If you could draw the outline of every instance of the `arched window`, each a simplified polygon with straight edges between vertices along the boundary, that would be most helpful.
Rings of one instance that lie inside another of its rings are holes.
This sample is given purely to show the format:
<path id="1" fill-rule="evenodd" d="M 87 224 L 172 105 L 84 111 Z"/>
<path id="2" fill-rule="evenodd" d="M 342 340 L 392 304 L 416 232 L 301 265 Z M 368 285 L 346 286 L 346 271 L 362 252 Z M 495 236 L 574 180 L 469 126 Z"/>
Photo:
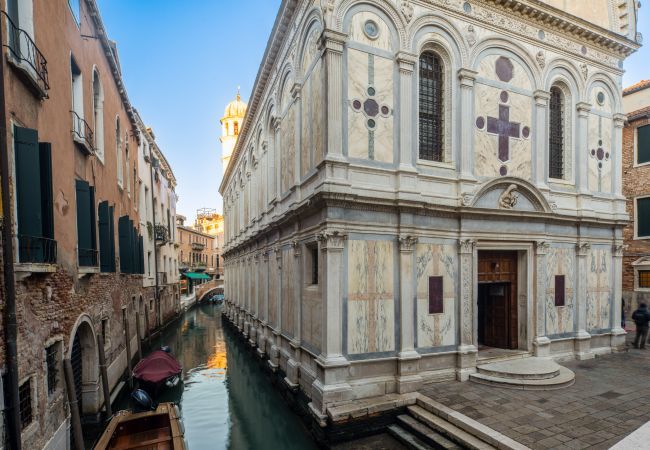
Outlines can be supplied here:
<path id="1" fill-rule="evenodd" d="M 234 123 L 234 134 L 236 137 L 239 133 L 239 130 L 238 123 L 236 120 Z"/>
<path id="2" fill-rule="evenodd" d="M 123 173 L 122 150 L 122 139 L 120 121 L 119 117 L 117 117 L 116 122 L 116 142 L 117 176 L 117 181 L 120 188 L 123 184 Z"/>
<path id="3" fill-rule="evenodd" d="M 553 86 L 550 91 L 549 114 L 549 178 L 559 179 L 563 179 L 565 175 L 565 163 L 564 159 L 565 151 L 565 98 L 561 88 Z"/>
<path id="4" fill-rule="evenodd" d="M 95 152 L 99 160 L 103 162 L 104 160 L 104 135 L 103 112 L 103 102 L 104 104 L 103 91 L 98 73 L 95 69 L 93 73 L 93 94 L 94 126 L 94 136 Z"/>
<path id="5" fill-rule="evenodd" d="M 443 140 L 444 120 L 443 90 L 444 86 L 442 62 L 440 56 L 433 52 L 425 51 L 420 55 L 419 62 L 419 159 L 442 162 L 444 158 Z"/>

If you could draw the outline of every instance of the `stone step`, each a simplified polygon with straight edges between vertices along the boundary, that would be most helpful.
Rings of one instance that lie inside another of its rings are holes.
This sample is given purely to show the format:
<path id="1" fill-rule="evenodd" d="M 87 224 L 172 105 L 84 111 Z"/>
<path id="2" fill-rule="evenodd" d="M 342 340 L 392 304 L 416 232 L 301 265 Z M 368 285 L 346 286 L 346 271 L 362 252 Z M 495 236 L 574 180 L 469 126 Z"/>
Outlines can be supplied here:
<path id="1" fill-rule="evenodd" d="M 397 417 L 397 421 L 400 426 L 413 434 L 421 440 L 434 448 L 452 450 L 461 450 L 461 447 L 426 425 L 409 415 L 404 414 Z"/>
<path id="2" fill-rule="evenodd" d="M 419 406 L 408 406 L 407 409 L 410 415 L 419 421 L 447 438 L 456 442 L 465 448 L 476 450 L 482 450 L 495 449 L 497 448 L 479 439 L 455 425 L 430 412 Z"/>
<path id="3" fill-rule="evenodd" d="M 480 351 L 477 360 L 477 364 L 481 365 L 484 364 L 488 364 L 498 362 L 512 361 L 526 359 L 533 357 L 529 352 L 521 351 L 521 352 L 501 354 L 490 356 L 482 356 Z"/>
<path id="4" fill-rule="evenodd" d="M 553 390 L 568 387 L 574 384 L 575 380 L 575 374 L 567 368 L 561 367 L 557 376 L 551 378 L 539 379 L 519 378 L 496 376 L 489 375 L 480 372 L 469 375 L 470 381 L 480 384 L 506 388 L 528 390 Z"/>
<path id="5" fill-rule="evenodd" d="M 387 426 L 388 433 L 396 439 L 410 449 L 415 450 L 434 450 L 434 448 L 426 444 L 419 439 L 414 435 L 400 426 L 395 424 Z"/>
<path id="6" fill-rule="evenodd" d="M 529 379 L 538 380 L 555 378 L 560 375 L 561 366 L 554 361 L 547 358 L 531 357 L 529 358 L 516 360 L 504 361 L 486 364 L 479 364 L 477 367 L 478 373 L 494 377 L 520 379 Z"/>

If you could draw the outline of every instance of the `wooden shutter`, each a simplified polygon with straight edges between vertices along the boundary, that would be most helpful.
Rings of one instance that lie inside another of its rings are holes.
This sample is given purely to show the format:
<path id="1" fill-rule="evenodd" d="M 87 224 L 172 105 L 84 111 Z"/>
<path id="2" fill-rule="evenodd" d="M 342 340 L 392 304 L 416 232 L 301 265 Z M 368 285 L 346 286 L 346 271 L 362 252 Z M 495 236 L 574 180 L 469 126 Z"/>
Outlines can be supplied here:
<path id="1" fill-rule="evenodd" d="M 129 243 L 130 239 L 130 231 L 129 220 L 128 216 L 123 216 L 119 218 L 118 225 L 119 245 L 120 267 L 120 271 L 123 273 L 130 273 L 130 247 Z"/>
<path id="2" fill-rule="evenodd" d="M 637 199 L 637 233 L 638 237 L 650 237 L 650 197 L 646 198 Z"/>
<path id="3" fill-rule="evenodd" d="M 139 274 L 144 274 L 144 252 L 143 237 L 139 235 L 138 240 L 138 245 L 139 249 L 138 253 L 139 261 Z"/>
<path id="4" fill-rule="evenodd" d="M 78 251 L 79 265 L 87 267 L 93 265 L 92 248 L 93 250 L 93 232 L 91 228 L 93 213 L 90 208 L 92 195 L 90 186 L 85 180 L 76 180 L 76 199 L 77 221 L 78 245 Z"/>
<path id="5" fill-rule="evenodd" d="M 14 127 L 15 166 L 16 174 L 16 194 L 19 247 L 19 261 L 24 262 L 41 262 L 43 258 L 43 248 L 42 241 L 34 238 L 42 237 L 43 228 L 42 205 L 40 182 L 41 173 L 39 160 L 40 160 L 38 140 L 38 134 L 36 130 L 18 127 Z"/>
<path id="6" fill-rule="evenodd" d="M 114 217 L 114 207 L 110 205 L 109 210 L 109 225 L 110 247 L 109 246 L 110 254 L 110 272 L 116 272 L 115 253 L 115 240 Z"/>
<path id="7" fill-rule="evenodd" d="M 98 211 L 99 240 L 100 260 L 100 268 L 101 272 L 111 272 L 112 265 L 111 262 L 111 238 L 110 234 L 111 230 L 110 221 L 110 209 L 108 201 L 104 201 L 99 204 Z"/>
<path id="8" fill-rule="evenodd" d="M 42 236 L 50 239 L 54 239 L 53 199 L 52 163 L 51 158 L 51 143 L 39 143 L 39 157 L 40 169 L 41 205 L 43 225 Z"/>
<path id="9" fill-rule="evenodd" d="M 565 306 L 565 275 L 555 275 L 555 306 Z"/>
<path id="10" fill-rule="evenodd" d="M 443 291 L 443 276 L 433 276 L 429 278 L 429 314 L 439 314 L 444 312 Z"/>
<path id="11" fill-rule="evenodd" d="M 130 255 L 131 261 L 130 265 L 132 274 L 137 273 L 138 270 L 137 265 L 137 260 L 136 256 L 137 252 L 137 239 L 136 237 L 137 233 L 132 220 L 129 220 L 131 233 L 130 236 Z"/>
<path id="12" fill-rule="evenodd" d="M 637 131 L 637 164 L 641 164 L 650 162 L 650 125 L 646 125 L 638 128 Z"/>

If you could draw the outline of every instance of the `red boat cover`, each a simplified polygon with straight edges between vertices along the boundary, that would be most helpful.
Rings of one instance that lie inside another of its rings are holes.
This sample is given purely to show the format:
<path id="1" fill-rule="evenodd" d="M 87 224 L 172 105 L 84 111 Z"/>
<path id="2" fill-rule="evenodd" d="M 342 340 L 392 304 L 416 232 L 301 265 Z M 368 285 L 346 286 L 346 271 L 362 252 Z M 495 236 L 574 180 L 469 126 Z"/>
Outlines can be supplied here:
<path id="1" fill-rule="evenodd" d="M 134 377 L 138 379 L 156 384 L 164 382 L 168 378 L 181 372 L 182 368 L 178 361 L 168 353 L 158 350 L 153 352 L 148 356 L 140 361 L 133 370 Z"/>

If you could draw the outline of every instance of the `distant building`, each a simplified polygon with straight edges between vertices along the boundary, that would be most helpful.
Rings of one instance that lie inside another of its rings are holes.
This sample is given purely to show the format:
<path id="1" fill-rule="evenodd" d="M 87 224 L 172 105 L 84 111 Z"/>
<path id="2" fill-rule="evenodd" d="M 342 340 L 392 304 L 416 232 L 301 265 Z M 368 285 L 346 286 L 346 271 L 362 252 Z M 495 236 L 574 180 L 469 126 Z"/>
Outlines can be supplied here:
<path id="1" fill-rule="evenodd" d="M 215 209 L 205 208 L 198 210 L 194 226 L 195 230 L 208 234 L 214 237 L 212 252 L 209 259 L 210 264 L 207 272 L 214 275 L 215 279 L 223 279 L 223 256 L 222 258 L 224 239 L 224 219 L 222 215 L 217 213 Z"/>
<path id="2" fill-rule="evenodd" d="M 631 220 L 624 230 L 625 247 L 623 265 L 623 296 L 626 301 L 627 317 L 641 302 L 650 303 L 650 80 L 644 80 L 623 90 L 623 105 L 627 120 L 623 132 L 623 194 L 627 200 L 627 211 Z"/>
<path id="3" fill-rule="evenodd" d="M 225 109 L 224 116 L 220 121 L 222 128 L 222 137 L 220 138 L 222 145 L 222 166 L 224 174 L 230 162 L 232 153 L 240 133 L 247 107 L 247 104 L 242 101 L 239 91 L 237 92 L 236 99 L 228 104 Z"/>

